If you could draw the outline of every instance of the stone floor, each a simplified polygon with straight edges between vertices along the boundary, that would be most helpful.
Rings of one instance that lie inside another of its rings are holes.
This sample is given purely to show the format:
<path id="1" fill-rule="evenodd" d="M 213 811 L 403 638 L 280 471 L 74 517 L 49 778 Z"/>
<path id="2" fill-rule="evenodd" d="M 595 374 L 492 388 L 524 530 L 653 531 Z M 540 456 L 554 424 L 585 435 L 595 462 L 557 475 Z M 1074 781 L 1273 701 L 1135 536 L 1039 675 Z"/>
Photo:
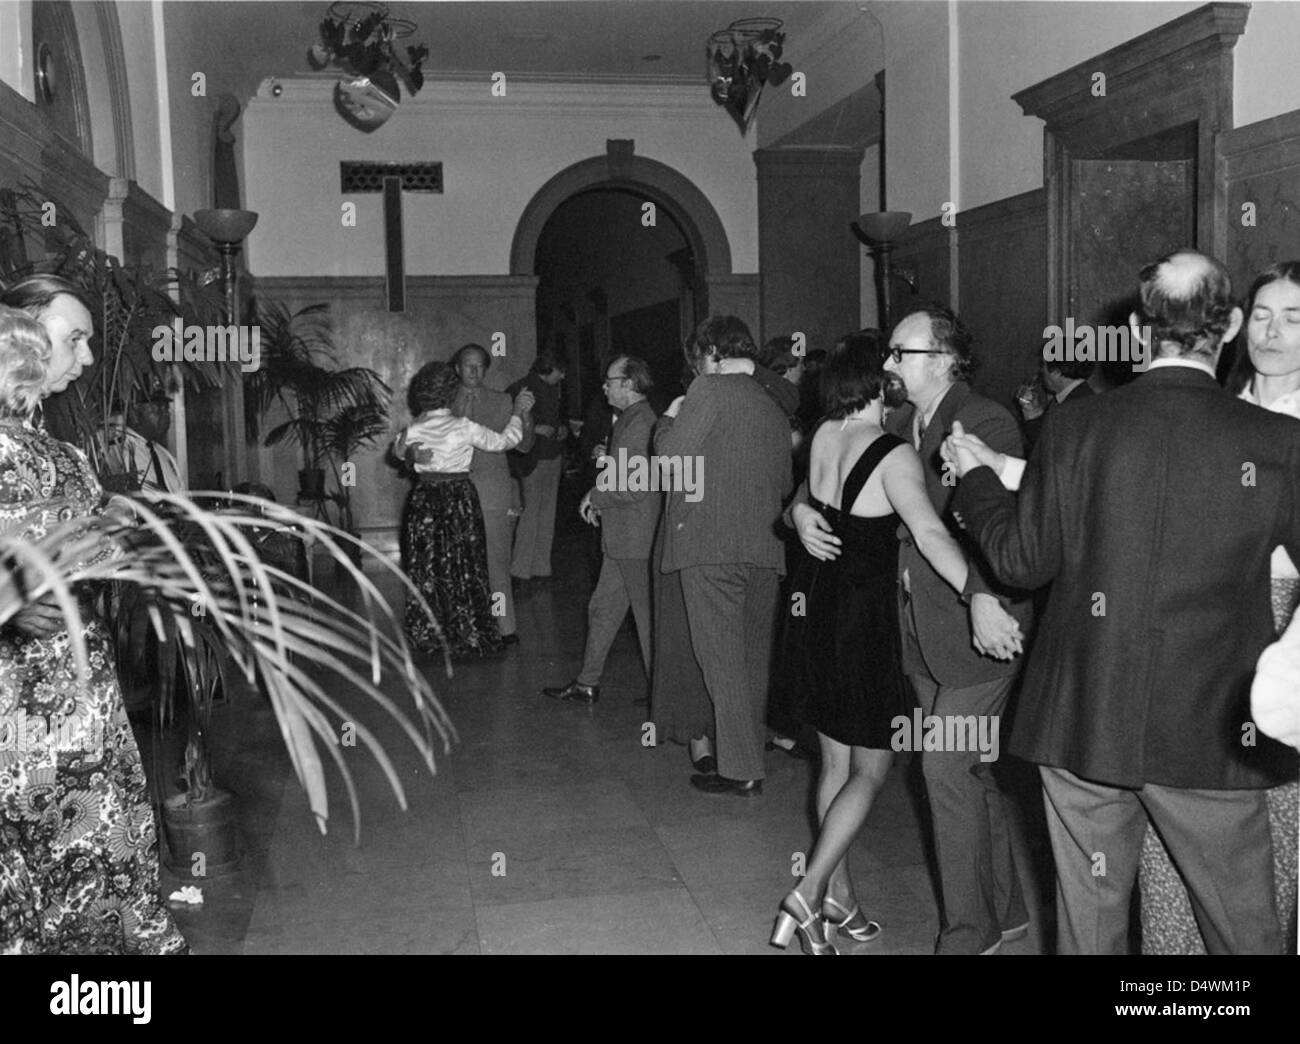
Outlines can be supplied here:
<path id="1" fill-rule="evenodd" d="M 361 842 L 355 845 L 343 786 L 332 787 L 330 832 L 322 837 L 294 778 L 270 712 L 254 693 L 216 710 L 213 731 L 217 780 L 238 797 L 245 856 L 237 873 L 203 880 L 204 905 L 175 911 L 196 954 L 383 953 L 780 953 L 766 944 L 779 900 L 793 884 L 792 865 L 811 844 L 810 796 L 813 767 L 779 752 L 769 753 L 764 794 L 757 801 L 701 795 L 689 786 L 690 765 L 683 747 L 643 745 L 645 680 L 631 627 L 621 633 L 608 666 L 601 703 L 591 709 L 555 703 L 538 696 L 538 687 L 571 679 L 581 655 L 591 565 L 573 508 L 576 491 L 565 488 L 555 558 L 556 578 L 529 583 L 518 598 L 521 643 L 494 661 L 458 667 L 454 678 L 434 680 L 461 738 L 431 777 L 397 729 L 366 714 L 392 758 L 410 806 L 401 812 L 381 771 L 361 748 L 345 748 L 361 806 Z M 885 931 L 873 944 L 847 944 L 844 953 L 929 954 L 938 926 L 918 765 L 902 755 L 849 859 L 858 895 Z M 1052 929 L 1042 899 L 1048 864 L 1032 787 L 1022 777 L 1023 840 L 1017 853 L 1035 916 L 1029 938 L 1003 948 L 1006 953 L 1041 953 Z M 162 766 L 173 760 L 176 737 L 141 735 L 145 759 Z M 169 891 L 183 882 L 166 871 L 163 886 Z"/>

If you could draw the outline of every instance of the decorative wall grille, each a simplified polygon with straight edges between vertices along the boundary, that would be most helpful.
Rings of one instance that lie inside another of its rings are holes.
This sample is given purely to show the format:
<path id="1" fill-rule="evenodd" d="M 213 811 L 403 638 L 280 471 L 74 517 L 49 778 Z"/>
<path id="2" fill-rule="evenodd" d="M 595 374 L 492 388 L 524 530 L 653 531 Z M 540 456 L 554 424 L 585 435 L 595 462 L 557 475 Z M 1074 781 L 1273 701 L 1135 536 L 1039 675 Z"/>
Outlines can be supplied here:
<path id="1" fill-rule="evenodd" d="M 384 177 L 401 177 L 403 192 L 443 193 L 442 162 L 410 163 L 346 161 L 340 163 L 341 189 L 343 193 L 377 193 L 382 191 Z"/>

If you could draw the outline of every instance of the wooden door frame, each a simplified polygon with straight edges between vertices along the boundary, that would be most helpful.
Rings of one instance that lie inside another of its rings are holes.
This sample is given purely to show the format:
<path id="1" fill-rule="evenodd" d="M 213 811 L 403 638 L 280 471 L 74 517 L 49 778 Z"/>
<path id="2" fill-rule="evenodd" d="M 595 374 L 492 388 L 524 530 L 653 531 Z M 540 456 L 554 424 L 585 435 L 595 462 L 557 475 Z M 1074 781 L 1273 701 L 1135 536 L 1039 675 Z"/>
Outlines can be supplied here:
<path id="1" fill-rule="evenodd" d="M 1233 127 L 1233 49 L 1245 27 L 1250 5 L 1241 3 L 1210 3 L 1013 95 L 1025 115 L 1044 119 L 1044 183 L 1047 195 L 1048 239 L 1048 321 L 1063 323 L 1068 306 L 1068 273 L 1072 233 L 1069 212 L 1073 176 L 1072 159 L 1122 158 L 1122 146 L 1189 124 L 1196 125 L 1196 249 L 1223 259 L 1227 245 L 1227 187 L 1216 179 L 1218 138 Z M 1104 96 L 1093 95 L 1097 73 L 1104 74 Z"/>

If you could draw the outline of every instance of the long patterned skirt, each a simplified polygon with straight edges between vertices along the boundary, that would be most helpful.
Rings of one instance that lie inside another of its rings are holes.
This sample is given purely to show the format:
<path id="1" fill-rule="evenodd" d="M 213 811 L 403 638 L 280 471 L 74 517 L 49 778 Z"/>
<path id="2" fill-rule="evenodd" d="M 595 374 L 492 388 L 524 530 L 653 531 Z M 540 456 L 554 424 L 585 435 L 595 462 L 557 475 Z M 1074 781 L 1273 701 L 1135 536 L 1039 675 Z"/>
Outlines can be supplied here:
<path id="1" fill-rule="evenodd" d="M 454 658 L 481 657 L 503 649 L 497 618 L 493 614 L 484 525 L 476 489 L 467 476 L 444 481 L 420 481 L 414 486 L 406 504 L 402 534 L 403 567 L 435 613 L 449 651 Z M 429 653 L 440 653 L 442 645 L 430 621 L 415 599 L 408 596 L 404 628 L 415 646 Z"/>
<path id="2" fill-rule="evenodd" d="M 1142 849 L 1139 876 L 1141 900 L 1142 950 L 1144 954 L 1205 954 L 1206 950 L 1184 884 L 1165 846 L 1154 829 L 1149 824 Z M 1297 905 L 1297 833 L 1300 820 L 1300 783 L 1292 782 L 1265 791 L 1273 845 L 1276 903 L 1283 936 L 1291 953 L 1295 953 Z M 1274 620 L 1278 633 L 1285 629 L 1300 600 L 1300 580 L 1274 578 L 1272 585 Z"/>
<path id="3" fill-rule="evenodd" d="M 31 954 L 181 954 L 189 950 L 160 895 L 157 834 L 140 756 L 126 714 L 106 634 L 95 622 L 84 632 L 91 673 L 87 685 L 78 683 L 67 631 L 42 639 L 20 637 L 9 628 L 0 638 L 0 952 Z"/>

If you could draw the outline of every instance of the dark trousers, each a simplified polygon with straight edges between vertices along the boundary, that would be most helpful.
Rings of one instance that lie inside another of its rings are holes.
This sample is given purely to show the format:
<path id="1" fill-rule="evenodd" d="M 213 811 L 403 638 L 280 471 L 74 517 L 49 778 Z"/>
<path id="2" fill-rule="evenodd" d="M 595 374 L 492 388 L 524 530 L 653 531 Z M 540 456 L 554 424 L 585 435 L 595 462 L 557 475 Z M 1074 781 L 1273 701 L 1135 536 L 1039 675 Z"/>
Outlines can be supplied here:
<path id="1" fill-rule="evenodd" d="M 647 676 L 651 666 L 651 629 L 650 572 L 648 559 L 616 560 L 605 556 L 598 580 L 588 604 L 588 626 L 583 664 L 577 680 L 581 685 L 599 685 L 607 656 L 630 607 L 632 610 Z"/>
<path id="2" fill-rule="evenodd" d="M 1264 791 L 1189 789 L 1148 784 L 1135 791 L 1089 782 L 1061 768 L 1040 767 L 1048 824 L 1057 871 L 1058 953 L 1127 953 L 1130 902 L 1148 818 L 1160 835 L 1187 886 L 1196 919 L 1209 954 L 1280 954 L 1284 952 L 1274 896 L 1272 844 Z"/>
<path id="3" fill-rule="evenodd" d="M 719 774 L 732 780 L 764 779 L 765 715 L 772 640 L 779 582 L 777 569 L 741 564 L 689 566 L 681 570 L 682 589 L 695 652 L 714 708 L 716 753 Z"/>
<path id="4" fill-rule="evenodd" d="M 1028 916 L 1012 854 L 1009 825 L 1001 793 L 989 762 L 982 761 L 979 749 L 924 751 L 920 757 L 930 805 L 943 904 L 943 922 L 936 953 L 980 953 L 999 941 L 1001 932 L 1027 923 Z M 1014 679 L 1010 676 L 967 687 L 942 686 L 928 675 L 909 674 L 909 680 L 924 715 L 992 717 L 1001 720 Z"/>

